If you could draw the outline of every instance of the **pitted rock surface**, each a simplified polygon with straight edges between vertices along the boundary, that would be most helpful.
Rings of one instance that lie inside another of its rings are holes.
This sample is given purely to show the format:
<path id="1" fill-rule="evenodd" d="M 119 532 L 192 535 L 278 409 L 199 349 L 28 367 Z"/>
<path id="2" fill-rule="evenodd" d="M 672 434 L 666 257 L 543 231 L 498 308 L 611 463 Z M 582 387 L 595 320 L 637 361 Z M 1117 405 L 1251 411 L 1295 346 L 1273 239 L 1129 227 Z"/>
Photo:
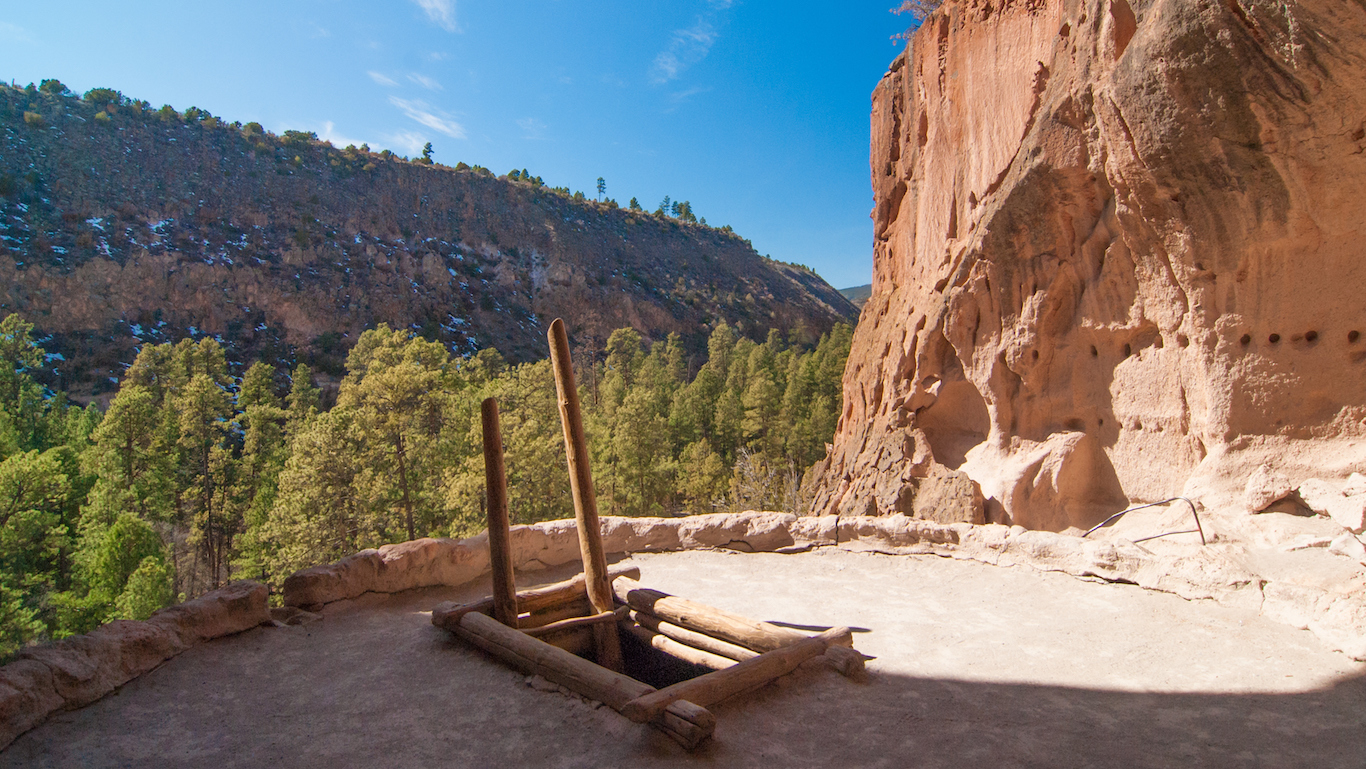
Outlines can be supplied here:
<path id="1" fill-rule="evenodd" d="M 845 407 L 830 456 L 810 477 L 817 513 L 922 515 L 915 501 L 941 467 L 963 472 L 980 486 L 988 521 L 1056 531 L 1088 527 L 1133 501 L 1155 501 L 1185 493 L 1210 508 L 1241 508 L 1246 497 L 1275 496 L 1315 477 L 1338 483 L 1366 460 L 1366 263 L 1360 258 L 1366 194 L 1366 6 L 1334 0 L 948 0 L 922 27 L 873 93 L 871 160 L 875 253 L 872 296 L 864 307 L 844 381 Z M 968 498 L 935 514 L 939 520 L 972 520 L 979 512 Z M 1336 513 L 1357 528 L 1358 509 Z"/>

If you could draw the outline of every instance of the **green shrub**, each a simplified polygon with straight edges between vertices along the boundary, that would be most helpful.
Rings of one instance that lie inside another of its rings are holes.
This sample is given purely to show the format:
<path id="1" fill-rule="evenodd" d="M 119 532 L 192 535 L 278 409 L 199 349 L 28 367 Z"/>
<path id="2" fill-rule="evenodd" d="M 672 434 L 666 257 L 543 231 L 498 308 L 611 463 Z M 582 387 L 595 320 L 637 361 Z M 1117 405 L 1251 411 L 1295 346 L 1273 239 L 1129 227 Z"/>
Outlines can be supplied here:
<path id="1" fill-rule="evenodd" d="M 122 104 L 123 96 L 119 91 L 108 88 L 95 88 L 86 92 L 82 98 L 87 102 L 94 105 Z"/>
<path id="2" fill-rule="evenodd" d="M 91 575 L 92 586 L 101 589 L 108 595 L 115 596 L 121 594 L 132 574 L 139 569 L 146 558 L 151 558 L 164 561 L 165 555 L 163 542 L 149 524 L 130 514 L 122 513 L 110 528 L 94 554 Z"/>
<path id="3" fill-rule="evenodd" d="M 28 125 L 40 128 L 45 126 L 45 121 L 41 115 L 35 112 L 25 111 L 23 115 L 24 122 Z"/>
<path id="4" fill-rule="evenodd" d="M 0 173 L 0 196 L 9 197 L 13 195 L 17 188 L 14 177 L 8 174 Z"/>
<path id="5" fill-rule="evenodd" d="M 286 130 L 283 134 L 281 140 L 285 146 L 300 148 L 304 148 L 309 146 L 314 142 L 318 141 L 317 133 L 310 131 Z"/>
<path id="6" fill-rule="evenodd" d="M 104 111 L 98 111 L 94 117 L 97 122 L 103 124 L 107 124 L 111 123 L 111 119 L 108 113 Z"/>
<path id="7" fill-rule="evenodd" d="M 126 586 L 115 602 L 113 618 L 139 621 L 146 620 L 155 611 L 169 604 L 172 598 L 172 573 L 163 560 L 153 556 L 143 558 L 136 570 L 129 576 Z"/>
<path id="8" fill-rule="evenodd" d="M 69 89 L 57 79 L 45 79 L 40 82 L 39 90 L 43 93 L 54 95 L 64 95 L 69 93 Z"/>
<path id="9" fill-rule="evenodd" d="M 158 112 L 158 117 L 164 121 L 169 122 L 180 121 L 180 115 L 174 108 L 167 104 L 162 107 Z"/>

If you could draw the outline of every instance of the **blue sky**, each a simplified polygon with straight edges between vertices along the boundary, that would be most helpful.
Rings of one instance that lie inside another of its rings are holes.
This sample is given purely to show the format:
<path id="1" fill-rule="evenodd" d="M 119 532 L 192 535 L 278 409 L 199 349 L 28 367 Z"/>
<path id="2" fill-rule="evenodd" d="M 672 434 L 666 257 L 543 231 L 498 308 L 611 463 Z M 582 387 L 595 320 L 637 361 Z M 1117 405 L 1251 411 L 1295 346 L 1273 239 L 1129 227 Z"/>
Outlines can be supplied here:
<path id="1" fill-rule="evenodd" d="M 0 2 L 0 77 L 23 84 L 54 76 L 77 92 L 104 85 L 157 105 L 198 106 L 230 121 L 258 121 L 270 130 L 309 129 L 341 146 L 354 141 L 414 156 L 430 140 L 437 162 L 483 164 L 498 173 L 525 167 L 548 183 L 593 194 L 597 177 L 606 178 L 608 194 L 624 205 L 633 195 L 652 211 L 665 195 L 686 200 L 713 225 L 730 224 L 765 255 L 810 266 L 837 287 L 868 283 L 871 271 L 871 203 L 867 159 L 869 94 L 899 48 L 888 39 L 907 23 L 888 12 L 893 0 L 847 3 L 780 2 L 767 0 L 680 0 L 676 2 L 532 0 L 288 0 L 221 3 L 146 0 L 133 2 Z"/>

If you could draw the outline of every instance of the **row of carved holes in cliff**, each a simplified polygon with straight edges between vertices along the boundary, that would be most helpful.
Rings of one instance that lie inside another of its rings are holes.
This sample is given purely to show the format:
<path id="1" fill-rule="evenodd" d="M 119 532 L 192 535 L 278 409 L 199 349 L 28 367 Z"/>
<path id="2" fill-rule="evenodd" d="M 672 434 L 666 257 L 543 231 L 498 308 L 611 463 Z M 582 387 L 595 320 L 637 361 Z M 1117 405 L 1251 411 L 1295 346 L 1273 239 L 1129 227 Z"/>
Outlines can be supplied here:
<path id="1" fill-rule="evenodd" d="M 1317 346 L 1321 336 L 1317 330 L 1310 330 L 1304 333 L 1292 335 L 1289 341 L 1295 344 L 1301 343 L 1310 348 Z M 1347 332 L 1346 340 L 1349 345 L 1357 344 L 1361 336 L 1360 332 L 1354 329 Z M 1283 340 L 1281 334 L 1273 332 L 1268 335 L 1266 339 L 1267 343 L 1274 346 L 1279 345 Z M 1254 341 L 1252 335 L 1245 333 L 1239 338 L 1239 344 L 1245 348 L 1250 347 Z M 1353 356 L 1353 361 L 1360 362 L 1366 359 L 1366 354 L 1359 353 Z"/>
<path id="2" fill-rule="evenodd" d="M 960 367 L 950 366 L 936 402 L 918 413 L 918 426 L 923 430 L 937 460 L 955 470 L 964 463 L 966 452 L 986 439 L 990 424 L 986 403 L 975 386 L 964 378 Z M 1321 339 L 1318 331 L 1311 330 L 1291 337 L 1292 342 L 1302 342 L 1312 347 Z M 1085 429 L 1085 423 L 1079 419 L 1070 419 L 1065 422 L 1067 429 L 1080 431 Z M 1356 329 L 1346 333 L 1346 341 L 1353 346 L 1360 341 L 1361 335 Z M 1127 359 L 1134 354 L 1132 344 L 1124 343 L 1121 356 Z M 1176 339 L 1181 348 L 1190 346 L 1187 335 L 1179 334 Z M 1274 346 L 1283 340 L 1279 334 L 1273 333 L 1268 336 L 1268 342 Z M 1253 338 L 1245 333 L 1239 341 L 1244 348 L 1250 346 Z M 1101 351 L 1093 344 L 1089 349 L 1091 357 L 1098 358 Z M 1153 347 L 1163 348 L 1162 338 L 1159 334 L 1153 341 Z M 1353 356 L 1355 362 L 1366 360 L 1366 351 Z M 1142 429 L 1142 424 L 1136 418 L 1130 429 Z M 1039 350 L 1032 350 L 1031 357 L 1036 361 L 1040 356 Z M 1098 420 L 1098 427 L 1104 428 L 1104 418 Z M 1155 429 L 1160 432 L 1162 427 L 1156 424 Z"/>

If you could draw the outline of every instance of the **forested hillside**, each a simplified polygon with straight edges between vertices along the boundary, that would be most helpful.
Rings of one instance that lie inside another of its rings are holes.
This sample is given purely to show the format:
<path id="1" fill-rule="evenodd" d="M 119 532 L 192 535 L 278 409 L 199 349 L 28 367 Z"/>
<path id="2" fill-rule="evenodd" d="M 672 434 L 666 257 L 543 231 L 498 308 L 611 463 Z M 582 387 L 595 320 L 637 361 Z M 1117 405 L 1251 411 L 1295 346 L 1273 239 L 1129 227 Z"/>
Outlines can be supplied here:
<path id="1" fill-rule="evenodd" d="M 851 304 L 810 270 L 765 258 L 728 227 L 710 226 L 685 200 L 653 210 L 551 187 L 525 168 L 500 175 L 461 163 L 454 168 L 354 146 L 339 149 L 307 132 L 287 131 L 277 136 L 257 125 L 232 123 L 196 108 L 154 107 L 103 87 L 79 97 L 54 80 L 37 87 L 0 87 L 0 311 L 19 313 L 35 325 L 50 356 L 45 376 L 72 396 L 108 398 L 140 347 L 209 335 L 224 343 L 230 370 L 260 359 L 283 367 L 305 362 L 334 382 L 360 333 L 382 322 L 412 330 L 460 355 L 493 346 L 516 362 L 544 358 L 544 329 L 550 319 L 563 316 L 575 341 L 601 349 L 611 331 L 629 325 L 655 341 L 675 332 L 690 354 L 701 354 L 711 329 L 721 322 L 760 341 L 770 328 L 796 332 L 808 342 L 857 315 Z"/>
<path id="2" fill-rule="evenodd" d="M 0 660 L 29 643 L 85 631 L 112 618 L 144 618 L 157 608 L 241 577 L 262 579 L 276 586 L 292 571 L 369 547 L 424 536 L 467 536 L 483 528 L 483 465 L 478 404 L 489 395 L 500 400 L 513 520 L 520 523 L 573 516 L 552 375 L 548 361 L 512 364 L 492 348 L 454 358 L 440 343 L 382 325 L 362 333 L 348 355 L 335 407 L 323 409 L 307 365 L 286 372 L 259 361 L 234 377 L 227 366 L 229 351 L 212 338 L 143 346 L 107 411 L 70 406 L 64 394 L 45 389 L 32 375 L 48 358 L 29 324 L 13 314 L 0 323 Z M 772 330 L 763 343 L 752 342 L 723 323 L 709 335 L 705 362 L 693 370 L 677 335 L 649 345 L 630 327 L 611 333 L 603 351 L 580 347 L 575 356 L 601 512 L 614 515 L 667 515 L 737 509 L 799 509 L 801 472 L 824 455 L 841 409 L 840 381 L 853 330 L 842 324 L 810 345 Z"/>

